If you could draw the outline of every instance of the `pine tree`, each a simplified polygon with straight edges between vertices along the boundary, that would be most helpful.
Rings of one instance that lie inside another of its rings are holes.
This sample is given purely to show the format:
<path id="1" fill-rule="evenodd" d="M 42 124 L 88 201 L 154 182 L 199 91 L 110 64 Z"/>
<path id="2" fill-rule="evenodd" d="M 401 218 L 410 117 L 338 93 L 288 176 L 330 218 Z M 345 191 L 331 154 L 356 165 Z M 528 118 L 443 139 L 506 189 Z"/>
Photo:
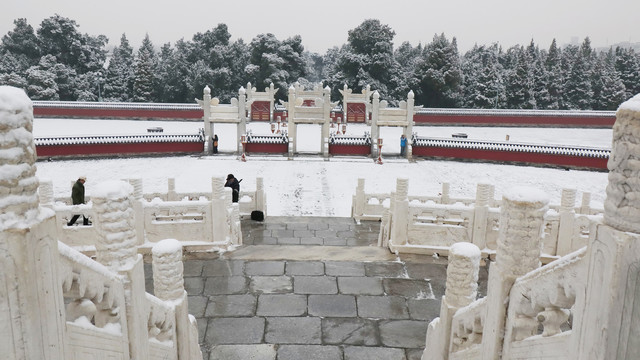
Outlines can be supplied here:
<path id="1" fill-rule="evenodd" d="M 562 55 L 560 50 L 557 46 L 554 38 L 549 49 L 544 63 L 547 83 L 547 91 L 549 98 L 548 104 L 544 102 L 538 106 L 543 109 L 558 109 L 563 108 L 563 87 L 564 79 L 562 71 Z"/>
<path id="2" fill-rule="evenodd" d="M 104 88 L 104 97 L 106 101 L 130 101 L 132 97 L 134 74 L 134 61 L 133 48 L 130 46 L 125 34 L 123 34 L 120 41 L 120 45 L 113 49 L 113 54 L 106 72 Z"/>
<path id="3" fill-rule="evenodd" d="M 135 102 L 151 102 L 154 98 L 153 88 L 155 67 L 156 63 L 155 52 L 152 44 L 147 33 L 138 51 L 138 54 L 135 63 L 135 71 L 133 87 L 133 96 L 132 100 Z"/>
<path id="4" fill-rule="evenodd" d="M 623 83 L 615 69 L 615 55 L 612 48 L 606 54 L 601 55 L 602 83 L 602 88 L 600 94 L 597 99 L 594 109 L 601 110 L 616 110 L 620 104 L 626 100 L 625 87 Z M 594 94 L 594 100 L 597 98 Z"/>
<path id="5" fill-rule="evenodd" d="M 592 68 L 592 62 L 591 57 L 592 51 L 589 38 L 587 36 L 576 55 L 565 85 L 566 101 L 566 105 L 569 109 L 582 110 L 588 110 L 592 109 L 592 103 L 593 93 L 591 80 Z"/>
<path id="6" fill-rule="evenodd" d="M 616 62 L 615 67 L 625 87 L 625 96 L 627 99 L 632 97 L 640 92 L 640 61 L 632 48 L 626 49 L 617 47 L 615 52 L 616 58 Z"/>
<path id="7" fill-rule="evenodd" d="M 530 60 L 525 50 L 520 46 L 515 46 L 508 50 L 507 53 L 512 53 L 512 58 L 516 61 L 512 63 L 513 67 L 507 70 L 507 84 L 506 88 L 507 98 L 507 107 L 511 109 L 532 109 L 536 108 L 535 98 L 533 90 L 533 84 L 530 66 Z"/>
<path id="8" fill-rule="evenodd" d="M 439 35 L 435 35 L 432 42 L 426 45 L 419 63 L 417 67 L 416 77 L 420 80 L 416 94 L 416 103 L 429 107 L 457 107 L 461 104 L 460 94 L 462 79 L 462 75 L 457 47 L 457 43 L 455 37 L 450 43 L 443 34 Z"/>
<path id="9" fill-rule="evenodd" d="M 58 86 L 56 82 L 56 75 L 51 69 L 56 63 L 55 57 L 51 55 L 47 55 L 42 57 L 38 65 L 30 67 L 27 71 L 27 93 L 31 99 L 38 100 L 59 100 L 58 90 Z"/>

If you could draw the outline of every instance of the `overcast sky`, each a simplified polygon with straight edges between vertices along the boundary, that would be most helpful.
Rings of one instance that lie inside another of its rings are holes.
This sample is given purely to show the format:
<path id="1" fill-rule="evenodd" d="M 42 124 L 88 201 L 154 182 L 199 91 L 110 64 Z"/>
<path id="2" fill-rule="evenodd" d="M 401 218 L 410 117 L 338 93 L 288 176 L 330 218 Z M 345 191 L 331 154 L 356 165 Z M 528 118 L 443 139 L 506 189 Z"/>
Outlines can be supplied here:
<path id="1" fill-rule="evenodd" d="M 356 27 L 365 19 L 376 18 L 396 31 L 395 46 L 407 40 L 413 45 L 430 43 L 434 34 L 444 32 L 449 39 L 456 36 L 460 52 L 464 52 L 476 44 L 489 44 L 497 41 L 505 48 L 517 44 L 526 45 L 532 39 L 542 48 L 548 48 L 554 37 L 561 46 L 573 41 L 581 42 L 588 35 L 595 47 L 611 45 L 620 42 L 640 42 L 640 0 L 540 0 L 532 1 L 510 0 L 389 0 L 342 0 L 300 1 L 231 0 L 225 1 L 111 0 L 105 1 L 75 0 L 4 0 L 0 10 L 0 36 L 13 29 L 13 19 L 25 17 L 36 30 L 43 19 L 56 14 L 73 19 L 80 25 L 79 31 L 93 35 L 102 34 L 108 36 L 111 45 L 118 45 L 121 34 L 125 33 L 132 44 L 137 47 L 147 32 L 155 46 L 185 38 L 189 41 L 196 32 L 205 32 L 220 23 L 226 23 L 233 39 L 242 38 L 248 43 L 258 34 L 273 33 L 280 40 L 295 35 L 301 35 L 305 49 L 323 54 L 328 48 L 346 43 L 348 31 Z"/>

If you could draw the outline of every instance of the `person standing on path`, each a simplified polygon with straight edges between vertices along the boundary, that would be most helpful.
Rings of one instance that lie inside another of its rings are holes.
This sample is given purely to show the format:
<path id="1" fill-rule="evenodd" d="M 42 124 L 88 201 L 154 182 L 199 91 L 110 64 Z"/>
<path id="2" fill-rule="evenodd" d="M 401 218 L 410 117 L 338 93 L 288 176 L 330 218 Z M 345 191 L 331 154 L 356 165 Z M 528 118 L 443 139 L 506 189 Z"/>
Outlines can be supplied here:
<path id="1" fill-rule="evenodd" d="M 72 188 L 72 204 L 76 205 L 85 204 L 85 189 L 84 184 L 86 181 L 86 177 L 81 175 L 74 184 Z M 75 224 L 80 215 L 76 213 L 67 224 L 67 226 L 71 226 Z M 83 215 L 83 225 L 90 225 L 89 219 Z"/>
<path id="2" fill-rule="evenodd" d="M 228 174 L 227 178 L 226 179 L 225 187 L 230 187 L 232 190 L 232 202 L 238 202 L 239 198 L 239 194 L 240 188 L 239 182 L 243 180 L 238 181 L 233 175 L 234 174 Z"/>
<path id="3" fill-rule="evenodd" d="M 404 134 L 402 134 L 400 139 L 400 143 L 401 149 L 400 154 L 401 156 L 405 156 L 406 150 L 407 139 Z"/>
<path id="4" fill-rule="evenodd" d="M 216 154 L 218 153 L 218 138 L 217 134 L 214 134 L 213 143 L 213 153 Z"/>

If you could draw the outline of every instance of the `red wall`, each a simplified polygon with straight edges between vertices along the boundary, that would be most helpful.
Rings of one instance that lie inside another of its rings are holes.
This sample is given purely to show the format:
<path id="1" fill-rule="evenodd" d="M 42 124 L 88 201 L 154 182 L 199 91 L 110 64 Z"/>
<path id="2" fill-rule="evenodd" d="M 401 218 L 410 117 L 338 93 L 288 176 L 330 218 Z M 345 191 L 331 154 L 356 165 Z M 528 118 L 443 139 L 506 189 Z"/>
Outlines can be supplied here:
<path id="1" fill-rule="evenodd" d="M 280 143 L 247 143 L 245 146 L 245 152 L 248 153 L 288 153 L 288 144 Z"/>
<path id="2" fill-rule="evenodd" d="M 171 153 L 198 153 L 204 151 L 204 145 L 200 142 L 167 142 L 162 143 L 123 143 L 101 144 L 85 144 L 63 145 L 50 145 L 36 146 L 37 157 L 67 156 L 82 155 L 108 155 L 113 154 L 117 155 L 124 154 Z"/>
<path id="3" fill-rule="evenodd" d="M 77 118 L 111 118 L 134 119 L 181 119 L 202 120 L 204 115 L 203 110 L 164 110 L 142 109 L 107 109 L 85 108 L 44 108 L 34 106 L 34 117 L 54 117 Z"/>
<path id="4" fill-rule="evenodd" d="M 333 155 L 371 155 L 371 146 L 367 145 L 343 145 L 329 144 L 329 153 Z"/>
<path id="5" fill-rule="evenodd" d="M 607 169 L 608 158 L 583 157 L 525 152 L 513 152 L 489 150 L 460 149 L 456 148 L 430 147 L 413 146 L 412 150 L 413 156 L 433 157 L 455 159 L 467 159 L 486 160 L 500 162 L 509 162 L 552 165 L 603 170 Z"/>

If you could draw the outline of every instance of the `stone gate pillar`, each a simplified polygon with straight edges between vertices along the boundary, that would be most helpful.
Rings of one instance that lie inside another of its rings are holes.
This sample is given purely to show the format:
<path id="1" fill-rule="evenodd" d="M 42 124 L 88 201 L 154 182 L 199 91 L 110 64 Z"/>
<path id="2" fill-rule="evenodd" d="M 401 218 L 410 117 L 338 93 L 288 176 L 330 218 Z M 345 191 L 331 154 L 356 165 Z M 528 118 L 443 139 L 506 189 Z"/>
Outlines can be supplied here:
<path id="1" fill-rule="evenodd" d="M 331 117 L 330 117 L 332 105 L 330 99 L 331 90 L 329 86 L 326 86 L 323 90 L 323 108 L 324 120 L 326 120 L 322 123 L 321 138 L 322 136 L 321 142 L 322 150 L 323 157 L 328 158 L 329 156 L 329 143 L 330 129 Z"/>
<path id="2" fill-rule="evenodd" d="M 246 135 L 247 130 L 246 129 L 247 118 L 246 107 L 246 91 L 242 86 L 238 92 L 239 96 L 238 97 L 238 110 L 239 122 L 237 128 L 237 150 L 238 154 L 242 154 L 242 146 L 241 139 L 242 135 Z"/>
<path id="3" fill-rule="evenodd" d="M 378 124 L 380 105 L 380 96 L 377 90 L 373 94 L 372 114 L 371 123 L 371 137 L 372 145 L 371 143 L 372 148 L 371 153 L 374 158 L 378 157 L 378 149 L 377 142 L 380 135 L 380 130 Z"/>
<path id="4" fill-rule="evenodd" d="M 640 98 L 640 94 L 619 106 L 613 130 L 613 142 L 611 154 L 608 162 L 609 176 L 606 191 L 604 224 L 598 225 L 595 235 L 589 239 L 589 257 L 588 284 L 582 325 L 578 359 L 637 359 L 640 352 L 640 297 L 640 268 L 640 159 Z"/>
<path id="5" fill-rule="evenodd" d="M 97 227 L 98 237 L 96 241 L 96 260 L 124 278 L 124 284 L 130 355 L 132 359 L 146 359 L 149 355 L 148 347 L 147 310 L 144 273 L 142 255 L 137 254 L 137 244 L 135 223 L 135 214 L 133 206 L 134 188 L 128 183 L 121 181 L 107 181 L 97 184 L 92 190 L 92 199 L 96 217 L 93 225 Z"/>
<path id="6" fill-rule="evenodd" d="M 0 157 L 0 208 L 0 357 L 12 359 L 31 359 L 60 360 L 65 358 L 64 348 L 65 314 L 61 280 L 58 271 L 58 261 L 59 255 L 56 234 L 55 214 L 50 209 L 39 207 L 38 186 L 35 163 L 36 155 L 32 134 L 33 116 L 32 103 L 23 90 L 6 86 L 0 86 L 0 152 L 6 155 Z"/>
<path id="7" fill-rule="evenodd" d="M 211 121 L 211 106 L 212 104 L 211 91 L 209 87 L 205 86 L 203 93 L 203 100 L 195 99 L 196 102 L 203 108 L 204 116 L 203 116 L 205 136 L 204 151 L 205 154 L 211 154 L 213 149 L 213 143 L 214 125 Z"/>
<path id="8" fill-rule="evenodd" d="M 499 222 L 500 226 L 497 244 L 496 261 L 490 268 L 488 284 L 486 312 L 482 340 L 483 355 L 482 359 L 499 359 L 501 353 L 504 331 L 507 305 L 504 300 L 508 298 L 510 291 L 515 279 L 539 267 L 540 263 L 541 244 L 543 236 L 544 215 L 548 209 L 548 196 L 540 190 L 527 187 L 515 187 L 504 191 Z"/>
<path id="9" fill-rule="evenodd" d="M 287 107 L 288 115 L 287 113 L 288 129 L 288 136 L 290 141 L 289 146 L 289 158 L 293 157 L 293 155 L 297 150 L 297 130 L 295 121 L 296 93 L 296 89 L 292 84 L 288 90 L 288 100 Z"/>

